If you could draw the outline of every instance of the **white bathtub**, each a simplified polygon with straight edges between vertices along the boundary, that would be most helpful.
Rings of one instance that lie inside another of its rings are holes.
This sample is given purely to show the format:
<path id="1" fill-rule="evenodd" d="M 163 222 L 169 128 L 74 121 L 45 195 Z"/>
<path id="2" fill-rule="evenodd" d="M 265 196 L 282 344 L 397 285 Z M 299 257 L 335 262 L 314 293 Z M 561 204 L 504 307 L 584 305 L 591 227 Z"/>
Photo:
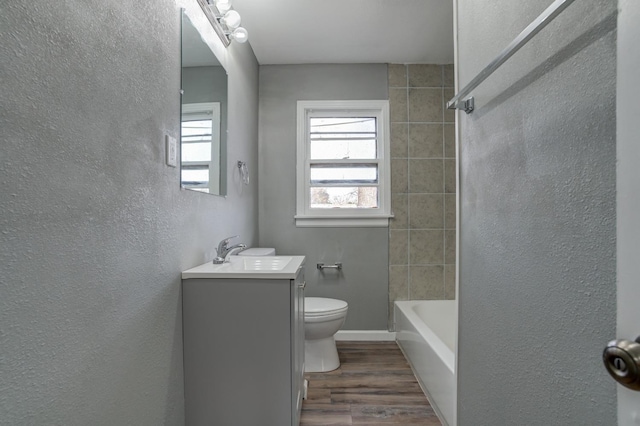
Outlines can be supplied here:
<path id="1" fill-rule="evenodd" d="M 394 313 L 396 332 L 396 339 L 412 367 L 431 404 L 443 422 L 449 425 L 455 425 L 456 393 L 455 370 L 455 329 L 456 323 L 455 312 L 456 308 L 455 301 L 445 300 L 438 300 L 430 301 L 420 300 L 416 301 L 396 301 Z"/>

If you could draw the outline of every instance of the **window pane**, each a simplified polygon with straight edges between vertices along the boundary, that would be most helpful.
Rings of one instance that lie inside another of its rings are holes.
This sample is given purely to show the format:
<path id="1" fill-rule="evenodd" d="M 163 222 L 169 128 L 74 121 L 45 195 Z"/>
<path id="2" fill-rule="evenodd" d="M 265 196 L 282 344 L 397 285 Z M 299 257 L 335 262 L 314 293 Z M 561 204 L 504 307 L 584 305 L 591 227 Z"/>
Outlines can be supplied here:
<path id="1" fill-rule="evenodd" d="M 182 184 L 189 187 L 196 186 L 208 186 L 209 178 L 209 171 L 208 167 L 204 168 L 194 168 L 192 169 L 183 167 L 181 172 L 182 180 Z"/>
<path id="2" fill-rule="evenodd" d="M 310 159 L 376 159 L 376 140 L 372 139 L 350 140 L 346 139 L 338 140 L 316 140 L 312 139 L 310 145 Z"/>
<path id="3" fill-rule="evenodd" d="M 378 172 L 376 164 L 349 165 L 329 164 L 321 164 L 323 165 L 312 164 L 310 171 L 311 184 L 346 183 L 377 183 L 378 179 Z"/>
<path id="4" fill-rule="evenodd" d="M 310 159 L 376 159 L 377 151 L 376 117 L 345 117 L 323 118 L 311 117 L 310 122 Z"/>
<path id="5" fill-rule="evenodd" d="M 311 187 L 310 192 L 311 199 L 310 208 L 378 208 L 378 187 Z"/>
<path id="6" fill-rule="evenodd" d="M 190 143 L 181 145 L 181 161 L 186 162 L 196 162 L 211 161 L 211 143 Z"/>
<path id="7" fill-rule="evenodd" d="M 372 133 L 376 132 L 376 117 L 311 117 L 310 122 L 311 127 L 310 129 L 311 133 L 361 133 L 365 132 Z"/>
<path id="8" fill-rule="evenodd" d="M 212 120 L 196 120 L 192 121 L 182 121 L 182 129 L 181 138 L 183 143 L 195 142 L 202 141 L 211 141 L 212 129 Z"/>

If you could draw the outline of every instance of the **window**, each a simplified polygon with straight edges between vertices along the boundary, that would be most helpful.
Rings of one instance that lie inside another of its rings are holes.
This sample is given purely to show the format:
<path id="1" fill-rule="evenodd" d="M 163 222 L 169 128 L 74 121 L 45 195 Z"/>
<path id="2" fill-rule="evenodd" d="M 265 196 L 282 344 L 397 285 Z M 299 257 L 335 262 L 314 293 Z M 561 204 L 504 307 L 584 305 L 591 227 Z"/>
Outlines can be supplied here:
<path id="1" fill-rule="evenodd" d="M 297 226 L 387 226 L 390 215 L 390 189 L 388 105 L 386 101 L 298 101 L 297 182 L 297 213 L 295 217 Z"/>
<path id="2" fill-rule="evenodd" d="M 182 105 L 181 136 L 181 184 L 183 188 L 204 192 L 218 193 L 220 176 L 218 168 L 220 153 L 220 102 L 207 103 L 187 104 Z"/>

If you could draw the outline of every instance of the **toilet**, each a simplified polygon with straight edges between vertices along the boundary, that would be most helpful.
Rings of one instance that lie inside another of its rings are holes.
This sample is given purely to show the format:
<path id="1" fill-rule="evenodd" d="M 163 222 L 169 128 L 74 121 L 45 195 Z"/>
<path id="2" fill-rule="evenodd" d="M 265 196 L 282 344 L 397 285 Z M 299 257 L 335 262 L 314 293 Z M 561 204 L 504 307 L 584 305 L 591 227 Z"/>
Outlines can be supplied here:
<path id="1" fill-rule="evenodd" d="M 344 323 L 346 318 L 348 307 L 347 302 L 335 299 L 318 297 L 305 297 L 304 307 L 305 349 L 305 372 L 327 372 L 337 369 L 340 365 L 334 336 Z M 266 248 L 256 247 L 246 249 L 236 254 L 240 256 L 276 256 L 275 248 Z"/>
<path id="2" fill-rule="evenodd" d="M 340 364 L 334 336 L 344 323 L 347 315 L 348 305 L 345 301 L 330 298 L 312 297 L 305 297 L 305 372 L 327 372 L 337 369 Z"/>

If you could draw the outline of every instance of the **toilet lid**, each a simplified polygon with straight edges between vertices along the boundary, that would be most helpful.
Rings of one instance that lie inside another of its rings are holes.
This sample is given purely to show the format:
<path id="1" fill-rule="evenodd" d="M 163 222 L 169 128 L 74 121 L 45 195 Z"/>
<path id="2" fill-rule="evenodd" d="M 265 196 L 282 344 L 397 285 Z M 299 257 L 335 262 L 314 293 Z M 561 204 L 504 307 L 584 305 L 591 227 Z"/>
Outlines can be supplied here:
<path id="1" fill-rule="evenodd" d="M 346 310 L 348 306 L 347 302 L 340 300 L 328 298 L 314 297 L 305 297 L 305 315 L 313 316 L 318 315 L 322 315 L 329 314 Z"/>

